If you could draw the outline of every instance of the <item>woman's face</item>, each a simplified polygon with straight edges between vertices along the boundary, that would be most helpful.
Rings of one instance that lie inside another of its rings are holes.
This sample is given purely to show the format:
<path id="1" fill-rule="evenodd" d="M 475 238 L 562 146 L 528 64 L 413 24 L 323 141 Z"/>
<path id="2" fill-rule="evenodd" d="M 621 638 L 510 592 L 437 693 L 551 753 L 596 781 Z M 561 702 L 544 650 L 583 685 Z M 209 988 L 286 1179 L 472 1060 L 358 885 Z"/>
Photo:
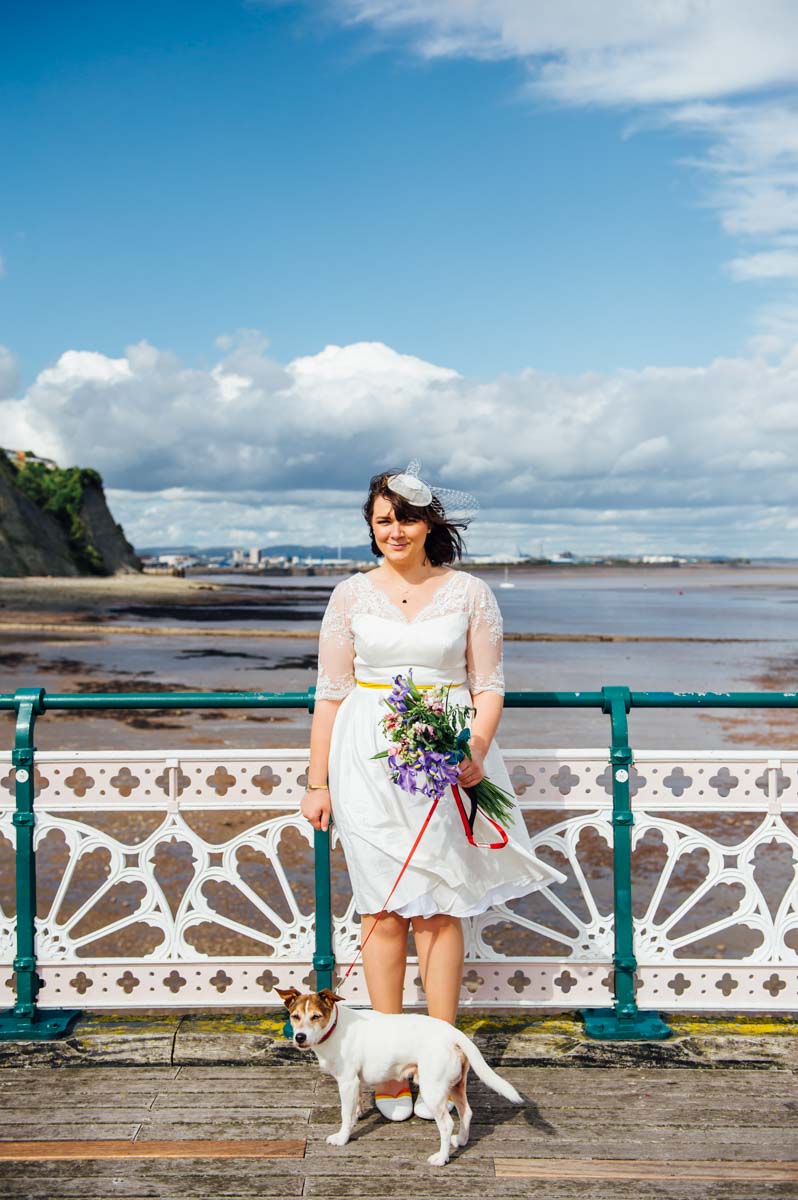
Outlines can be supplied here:
<path id="1" fill-rule="evenodd" d="M 378 495 L 375 500 L 371 520 L 371 526 L 380 555 L 389 562 L 398 565 L 416 565 L 423 562 L 425 541 L 431 527 L 428 522 L 415 518 L 400 520 L 395 517 L 393 506 L 386 497 Z"/>

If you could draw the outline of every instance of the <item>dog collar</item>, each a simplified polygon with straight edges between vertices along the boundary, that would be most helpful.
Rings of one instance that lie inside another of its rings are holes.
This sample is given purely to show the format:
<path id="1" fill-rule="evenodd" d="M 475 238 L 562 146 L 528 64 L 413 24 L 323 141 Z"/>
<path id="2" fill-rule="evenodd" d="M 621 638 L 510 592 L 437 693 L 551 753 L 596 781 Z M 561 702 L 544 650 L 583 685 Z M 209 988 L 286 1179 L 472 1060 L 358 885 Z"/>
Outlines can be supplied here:
<path id="1" fill-rule="evenodd" d="M 338 1014 L 338 1010 L 336 1005 L 335 1012 L 335 1017 L 331 1027 L 326 1031 L 322 1038 L 319 1039 L 319 1045 L 326 1040 L 331 1036 L 335 1029 L 337 1024 Z"/>

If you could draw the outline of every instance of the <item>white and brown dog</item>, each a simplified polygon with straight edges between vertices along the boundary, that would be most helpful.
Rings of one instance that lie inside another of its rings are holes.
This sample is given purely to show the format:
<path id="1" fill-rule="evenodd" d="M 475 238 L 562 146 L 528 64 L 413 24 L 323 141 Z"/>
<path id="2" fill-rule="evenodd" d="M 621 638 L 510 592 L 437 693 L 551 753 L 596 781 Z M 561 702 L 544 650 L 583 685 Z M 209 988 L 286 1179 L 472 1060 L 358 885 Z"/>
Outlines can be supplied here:
<path id="1" fill-rule="evenodd" d="M 302 994 L 295 988 L 277 990 L 289 1012 L 295 1043 L 301 1050 L 311 1049 L 316 1053 L 321 1069 L 335 1077 L 340 1092 L 342 1123 L 339 1131 L 326 1137 L 328 1143 L 339 1146 L 347 1144 L 359 1113 L 360 1084 L 373 1085 L 383 1080 L 416 1077 L 422 1095 L 437 1124 L 441 1139 L 440 1150 L 428 1158 L 430 1165 L 441 1166 L 449 1161 L 450 1147 L 463 1147 L 468 1141 L 472 1112 L 466 1095 L 466 1078 L 470 1064 L 480 1080 L 518 1106 L 525 1102 L 518 1092 L 491 1069 L 474 1043 L 457 1028 L 440 1019 L 418 1014 L 386 1014 L 339 1004 L 341 998 L 329 989 Z M 458 1134 L 453 1136 L 453 1121 L 448 1110 L 448 1098 L 452 1097 L 461 1121 Z"/>

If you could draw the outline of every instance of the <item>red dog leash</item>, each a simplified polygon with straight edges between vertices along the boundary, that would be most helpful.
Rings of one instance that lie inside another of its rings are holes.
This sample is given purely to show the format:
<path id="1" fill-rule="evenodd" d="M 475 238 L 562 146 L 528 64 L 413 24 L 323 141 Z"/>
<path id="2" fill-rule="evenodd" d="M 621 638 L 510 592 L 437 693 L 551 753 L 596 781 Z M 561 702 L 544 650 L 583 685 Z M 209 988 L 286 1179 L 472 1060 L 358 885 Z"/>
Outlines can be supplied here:
<path id="1" fill-rule="evenodd" d="M 432 803 L 413 845 L 381 909 L 377 914 L 373 925 L 362 944 L 355 958 L 348 968 L 344 976 L 344 981 L 346 980 L 356 964 L 366 944 L 374 930 L 388 903 L 412 858 L 430 821 L 434 811 L 440 799 L 435 797 Z"/>
<path id="2" fill-rule="evenodd" d="M 467 817 L 458 785 L 454 784 L 451 787 L 468 842 L 475 847 L 497 849 L 504 847 L 508 842 L 508 836 L 505 830 L 494 820 L 483 813 L 485 817 L 499 834 L 501 840 L 490 843 L 480 843 L 475 840 L 473 834 L 473 827 L 478 807 L 476 801 L 470 798 L 471 804 L 471 813 Z M 388 904 L 415 852 L 438 804 L 440 798 L 435 798 L 432 803 L 413 845 L 382 907 L 377 914 L 373 924 L 351 964 L 347 968 L 342 983 L 346 980 L 358 961 L 381 916 L 385 913 Z"/>

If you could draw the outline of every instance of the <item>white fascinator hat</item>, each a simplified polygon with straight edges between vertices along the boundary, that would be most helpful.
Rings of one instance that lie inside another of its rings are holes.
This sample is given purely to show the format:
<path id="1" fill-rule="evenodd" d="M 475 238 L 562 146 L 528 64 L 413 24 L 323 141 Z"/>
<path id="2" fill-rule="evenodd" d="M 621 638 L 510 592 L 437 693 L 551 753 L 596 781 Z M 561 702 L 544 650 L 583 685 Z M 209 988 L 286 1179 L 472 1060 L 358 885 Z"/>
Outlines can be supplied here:
<path id="1" fill-rule="evenodd" d="M 423 508 L 431 505 L 450 522 L 467 523 L 479 512 L 479 500 L 469 492 L 440 486 L 426 481 L 421 477 L 421 465 L 418 459 L 412 459 L 403 472 L 388 476 L 386 483 L 389 489 L 416 507 Z"/>

